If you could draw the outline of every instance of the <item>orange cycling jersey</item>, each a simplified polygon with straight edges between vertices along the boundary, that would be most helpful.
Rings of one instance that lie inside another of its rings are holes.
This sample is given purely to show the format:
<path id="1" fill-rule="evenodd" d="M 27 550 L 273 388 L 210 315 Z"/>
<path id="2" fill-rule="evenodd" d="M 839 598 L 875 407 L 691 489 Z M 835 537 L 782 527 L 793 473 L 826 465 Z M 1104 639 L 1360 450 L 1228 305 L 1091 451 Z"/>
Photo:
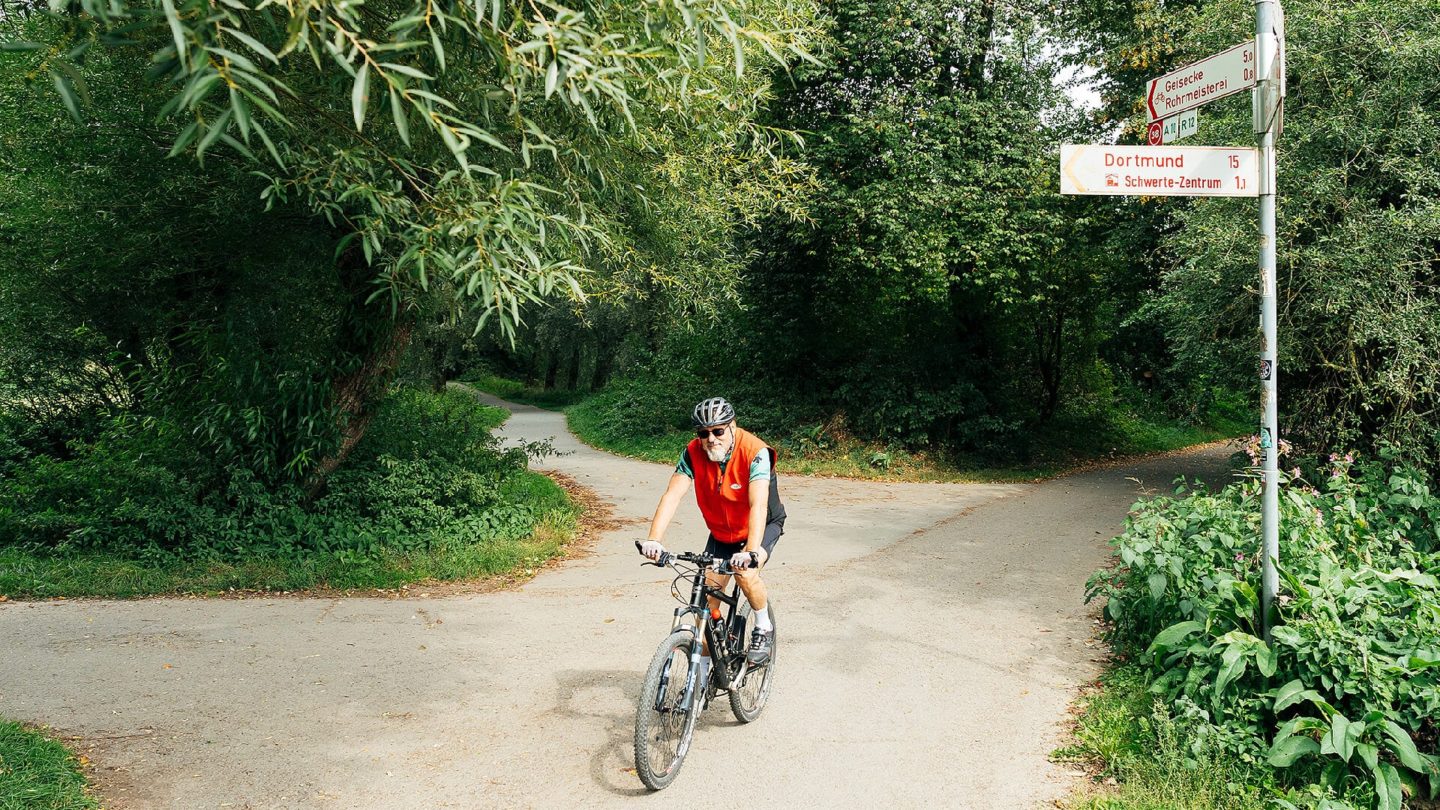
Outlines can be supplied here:
<path id="1" fill-rule="evenodd" d="M 735 442 L 729 459 L 723 469 L 720 464 L 709 459 L 699 438 L 692 440 L 687 447 L 698 505 L 710 531 L 718 541 L 730 543 L 746 541 L 748 537 L 750 474 L 751 463 L 760 452 L 770 453 L 772 480 L 777 453 L 756 436 L 740 428 L 734 428 Z M 772 488 L 767 520 L 772 520 L 784 513 Z"/>

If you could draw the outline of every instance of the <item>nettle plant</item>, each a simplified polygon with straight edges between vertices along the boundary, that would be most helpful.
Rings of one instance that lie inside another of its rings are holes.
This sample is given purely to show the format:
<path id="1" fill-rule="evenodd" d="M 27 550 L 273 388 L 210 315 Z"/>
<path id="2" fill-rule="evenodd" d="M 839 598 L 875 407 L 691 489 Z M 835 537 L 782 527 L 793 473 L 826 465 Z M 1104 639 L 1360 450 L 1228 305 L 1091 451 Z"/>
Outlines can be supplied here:
<path id="1" fill-rule="evenodd" d="M 1194 747 L 1220 749 L 1252 763 L 1265 762 L 1280 770 L 1281 783 L 1299 786 L 1321 806 L 1345 807 L 1348 800 L 1398 810 L 1404 795 L 1436 797 L 1440 787 L 1440 543 L 1436 531 L 1440 505 L 1419 470 L 1376 463 L 1357 466 L 1350 456 L 1331 459 L 1323 489 L 1310 485 L 1293 469 L 1282 492 L 1282 586 L 1271 643 L 1263 642 L 1258 622 L 1260 485 L 1254 476 L 1216 493 L 1186 490 L 1138 504 L 1115 544 L 1122 565 L 1091 577 L 1088 597 L 1104 596 L 1119 646 L 1145 655 L 1153 675 L 1152 691 L 1192 725 Z"/>

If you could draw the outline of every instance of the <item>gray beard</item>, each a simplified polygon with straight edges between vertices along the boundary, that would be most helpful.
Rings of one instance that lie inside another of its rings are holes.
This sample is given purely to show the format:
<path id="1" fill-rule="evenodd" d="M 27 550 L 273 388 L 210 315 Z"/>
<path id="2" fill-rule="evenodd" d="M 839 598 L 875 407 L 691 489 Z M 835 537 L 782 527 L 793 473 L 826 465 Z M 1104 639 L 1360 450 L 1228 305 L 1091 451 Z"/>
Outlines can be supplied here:
<path id="1" fill-rule="evenodd" d="M 705 451 L 710 461 L 717 463 L 723 462 L 728 454 L 730 448 L 724 447 L 717 450 L 712 450 L 706 446 Z"/>

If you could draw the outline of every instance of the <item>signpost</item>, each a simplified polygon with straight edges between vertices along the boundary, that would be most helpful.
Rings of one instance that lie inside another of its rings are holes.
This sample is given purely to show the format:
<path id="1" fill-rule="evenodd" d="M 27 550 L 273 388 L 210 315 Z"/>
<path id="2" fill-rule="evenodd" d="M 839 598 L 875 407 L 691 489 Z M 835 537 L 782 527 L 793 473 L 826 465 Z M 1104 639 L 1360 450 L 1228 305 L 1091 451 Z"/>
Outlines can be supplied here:
<path id="1" fill-rule="evenodd" d="M 1281 121 L 1284 91 L 1283 14 L 1278 0 L 1256 0 L 1256 41 L 1258 84 L 1252 97 L 1253 124 L 1259 145 L 1260 170 L 1259 221 L 1260 238 L 1259 269 L 1261 280 L 1261 360 L 1262 370 L 1261 409 L 1262 413 L 1261 446 L 1264 454 L 1262 506 L 1262 626 L 1265 642 L 1270 642 L 1272 612 L 1278 589 L 1279 521 L 1278 502 L 1278 446 L 1277 385 L 1279 373 L 1277 360 L 1276 271 L 1276 162 L 1275 143 Z"/>
<path id="2" fill-rule="evenodd" d="M 1256 38 L 1152 80 L 1147 87 L 1147 146 L 1066 145 L 1061 148 L 1061 194 L 1089 195 L 1196 196 L 1259 197 L 1259 244 L 1261 355 L 1259 367 L 1262 385 L 1260 442 L 1263 455 L 1261 627 L 1268 643 L 1278 586 L 1279 524 L 1278 501 L 1277 336 L 1276 311 L 1276 142 L 1282 125 L 1285 90 L 1284 17 L 1280 0 L 1256 0 Z M 1195 109 L 1205 104 L 1252 88 L 1252 114 L 1258 147 L 1163 147 L 1194 133 L 1198 125 Z"/>
<path id="3" fill-rule="evenodd" d="M 1149 84 L 1146 102 L 1150 121 L 1161 120 L 1198 107 L 1210 102 L 1254 87 L 1257 81 L 1256 42 L 1244 43 L 1152 80 Z"/>
<path id="4" fill-rule="evenodd" d="M 1064 145 L 1061 150 L 1061 193 L 1083 195 L 1207 196 L 1254 197 L 1259 194 L 1258 151 L 1250 147 L 1164 147 L 1085 145 Z"/>

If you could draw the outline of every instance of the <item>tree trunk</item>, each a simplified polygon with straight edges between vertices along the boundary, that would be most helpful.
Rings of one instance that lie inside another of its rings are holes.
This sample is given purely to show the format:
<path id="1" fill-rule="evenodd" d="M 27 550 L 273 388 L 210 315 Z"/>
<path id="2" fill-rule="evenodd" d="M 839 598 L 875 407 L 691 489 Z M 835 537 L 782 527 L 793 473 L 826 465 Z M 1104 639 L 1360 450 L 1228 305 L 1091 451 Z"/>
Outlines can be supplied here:
<path id="1" fill-rule="evenodd" d="M 573 344 L 573 346 L 570 357 L 567 375 L 567 389 L 572 391 L 578 389 L 579 384 L 581 360 L 581 344 L 577 339 Z"/>
<path id="2" fill-rule="evenodd" d="M 430 354 L 430 364 L 431 388 L 434 393 L 439 393 L 444 390 L 449 373 L 446 362 L 449 354 L 449 348 L 448 341 L 443 337 L 444 333 L 440 332 L 431 339 Z"/>
<path id="3" fill-rule="evenodd" d="M 324 488 L 330 475 L 342 465 L 363 437 L 388 389 L 390 383 L 413 333 L 413 323 L 403 316 L 378 336 L 356 369 L 337 378 L 333 385 L 333 402 L 338 411 L 337 420 L 340 430 L 340 444 L 333 453 L 321 458 L 307 479 L 305 489 L 306 497 L 313 500 Z"/>
<path id="4" fill-rule="evenodd" d="M 1057 311 L 1052 318 L 1036 320 L 1036 345 L 1037 369 L 1041 378 L 1044 397 L 1039 414 L 1042 423 L 1052 418 L 1057 410 L 1062 378 L 1064 313 Z"/>
<path id="5" fill-rule="evenodd" d="M 555 352 L 551 351 L 547 353 L 546 362 L 546 368 L 544 382 L 544 390 L 551 390 L 555 388 L 559 369 L 559 364 Z"/>
<path id="6" fill-rule="evenodd" d="M 609 378 L 613 361 L 613 352 L 606 350 L 605 346 L 597 344 L 596 358 L 590 386 L 591 390 L 600 390 L 605 384 Z"/>
<path id="7" fill-rule="evenodd" d="M 965 84 L 978 96 L 984 96 L 984 72 L 994 33 L 995 7 L 995 0 L 980 0 L 980 7 L 975 13 L 979 18 L 972 27 L 967 19 L 967 27 L 971 30 L 967 43 L 972 49 L 965 71 Z"/>
<path id="8" fill-rule="evenodd" d="M 354 358 L 354 364 L 332 381 L 331 403 L 335 409 L 339 443 L 331 453 L 321 457 L 307 476 L 304 485 L 305 497 L 312 500 L 323 491 L 330 475 L 344 463 L 366 432 L 414 335 L 416 313 L 402 302 L 392 319 L 381 305 L 366 303 L 372 290 L 370 271 L 359 251 L 352 247 L 339 256 L 336 267 L 342 287 L 349 295 L 346 329 L 335 350 L 341 355 Z"/>

